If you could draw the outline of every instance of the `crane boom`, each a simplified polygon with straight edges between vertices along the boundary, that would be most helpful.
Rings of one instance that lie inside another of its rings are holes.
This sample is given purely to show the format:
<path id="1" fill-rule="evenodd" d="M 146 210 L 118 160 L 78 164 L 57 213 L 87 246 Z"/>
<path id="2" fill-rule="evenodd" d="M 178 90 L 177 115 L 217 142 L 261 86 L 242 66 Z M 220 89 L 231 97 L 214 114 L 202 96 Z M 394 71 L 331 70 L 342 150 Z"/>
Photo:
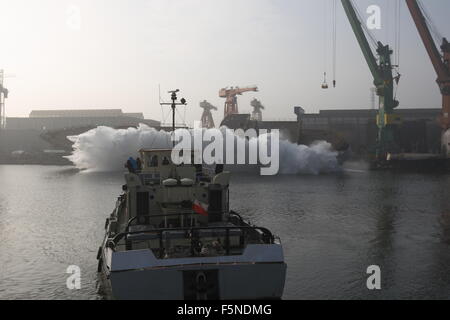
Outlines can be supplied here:
<path id="1" fill-rule="evenodd" d="M 450 120 L 449 116 L 450 110 L 450 67 L 449 63 L 450 59 L 450 43 L 444 38 L 441 48 L 443 52 L 443 57 L 441 54 L 434 41 L 421 8 L 417 0 L 406 0 L 406 3 L 428 54 L 438 77 L 437 80 L 443 99 L 441 120 L 441 124 L 444 132 L 450 129 Z M 443 142 L 443 148 L 447 149 L 447 143 Z"/>
<path id="2" fill-rule="evenodd" d="M 362 25 L 350 0 L 343 0 L 342 3 L 346 14 L 349 20 L 354 33 L 356 37 L 360 47 L 371 72 L 374 78 L 374 81 L 376 85 L 382 82 L 378 67 L 377 60 L 364 33 Z"/>
<path id="3" fill-rule="evenodd" d="M 431 61 L 440 81 L 449 80 L 450 78 L 450 72 L 447 65 L 443 63 L 441 54 L 436 45 L 434 41 L 430 31 L 427 25 L 425 17 L 417 1 L 415 0 L 406 0 L 406 3 L 409 9 L 420 36 L 424 44 Z M 444 45 L 449 43 L 444 38 Z"/>
<path id="4" fill-rule="evenodd" d="M 219 95 L 221 98 L 225 98 L 230 95 L 240 95 L 246 92 L 257 92 L 259 88 L 255 87 L 247 87 L 245 88 L 235 88 L 227 89 L 225 88 L 220 90 Z"/>
<path id="5" fill-rule="evenodd" d="M 343 6 L 357 40 L 374 79 L 374 84 L 377 88 L 376 92 L 379 97 L 379 109 L 377 119 L 377 123 L 379 130 L 376 151 L 376 160 L 385 160 L 388 153 L 394 151 L 396 147 L 394 136 L 394 131 L 399 119 L 394 113 L 394 109 L 399 105 L 398 101 L 394 99 L 394 80 L 399 81 L 399 76 L 394 79 L 392 71 L 393 67 L 391 61 L 391 56 L 393 52 L 388 45 L 384 45 L 378 40 L 376 53 L 379 58 L 378 62 L 374 53 L 371 48 L 363 29 L 362 24 L 357 14 L 354 6 L 351 0 L 341 0 Z"/>

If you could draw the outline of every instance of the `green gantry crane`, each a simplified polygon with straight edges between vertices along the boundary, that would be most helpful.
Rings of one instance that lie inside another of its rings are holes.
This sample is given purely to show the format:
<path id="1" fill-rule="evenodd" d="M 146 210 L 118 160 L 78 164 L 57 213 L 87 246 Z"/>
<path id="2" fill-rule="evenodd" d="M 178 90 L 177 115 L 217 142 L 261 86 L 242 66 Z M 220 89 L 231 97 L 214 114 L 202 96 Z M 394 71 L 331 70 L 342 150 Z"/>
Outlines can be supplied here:
<path id="1" fill-rule="evenodd" d="M 368 41 L 361 21 L 351 0 L 341 0 L 343 6 L 370 70 L 374 79 L 374 83 L 379 100 L 379 109 L 377 117 L 378 134 L 375 155 L 375 164 L 382 164 L 387 158 L 388 153 L 396 152 L 397 150 L 394 136 L 395 128 L 399 123 L 400 119 L 393 110 L 400 104 L 394 97 L 394 81 L 399 82 L 400 75 L 393 77 L 393 66 L 391 60 L 391 56 L 393 53 L 389 46 L 377 41 L 377 46 L 376 53 L 380 59 L 377 59 Z"/>

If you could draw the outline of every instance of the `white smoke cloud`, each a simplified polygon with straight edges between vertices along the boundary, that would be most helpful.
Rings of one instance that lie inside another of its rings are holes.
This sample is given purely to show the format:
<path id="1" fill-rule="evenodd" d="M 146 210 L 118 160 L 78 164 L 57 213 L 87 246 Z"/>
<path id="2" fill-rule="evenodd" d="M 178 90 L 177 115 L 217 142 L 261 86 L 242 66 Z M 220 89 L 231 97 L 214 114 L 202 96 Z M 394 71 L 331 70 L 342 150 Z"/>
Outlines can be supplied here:
<path id="1" fill-rule="evenodd" d="M 300 145 L 294 144 L 285 140 L 280 142 L 280 174 L 311 174 L 315 175 L 323 173 L 330 173 L 340 171 L 341 169 L 337 159 L 338 152 L 334 151 L 330 143 L 323 141 L 317 142 L 310 146 Z"/>
<path id="2" fill-rule="evenodd" d="M 83 170 L 102 172 L 120 171 L 124 169 L 124 164 L 130 156 L 137 157 L 139 149 L 160 149 L 171 148 L 172 144 L 170 132 L 158 131 L 145 125 L 141 125 L 137 128 L 117 129 L 106 127 L 100 127 L 93 129 L 78 136 L 68 137 L 73 143 L 73 154 L 67 157 L 78 169 Z M 340 167 L 337 159 L 338 153 L 332 149 L 331 143 L 319 142 L 309 146 L 294 144 L 283 139 L 280 143 L 280 167 L 279 174 L 314 174 L 329 173 L 339 171 Z M 233 133 L 225 128 L 221 128 L 223 134 L 228 136 Z M 236 136 L 235 139 L 243 139 Z"/>

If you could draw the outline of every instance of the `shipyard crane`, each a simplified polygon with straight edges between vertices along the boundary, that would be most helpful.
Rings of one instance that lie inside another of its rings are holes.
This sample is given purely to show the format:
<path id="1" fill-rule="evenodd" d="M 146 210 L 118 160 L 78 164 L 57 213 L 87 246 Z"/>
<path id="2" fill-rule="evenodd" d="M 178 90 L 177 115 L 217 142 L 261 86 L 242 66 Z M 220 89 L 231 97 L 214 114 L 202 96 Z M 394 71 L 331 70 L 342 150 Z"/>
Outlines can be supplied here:
<path id="1" fill-rule="evenodd" d="M 246 92 L 258 92 L 258 88 L 255 86 L 256 87 L 252 87 L 240 88 L 239 87 L 233 88 L 235 87 L 221 89 L 219 92 L 219 96 L 226 99 L 225 103 L 224 112 L 224 118 L 225 118 L 230 115 L 239 113 L 238 109 L 237 96 L 237 95 L 241 95 Z"/>
<path id="2" fill-rule="evenodd" d="M 376 41 L 376 55 L 372 50 L 364 30 L 363 24 L 360 19 L 351 0 L 341 0 L 344 9 L 372 75 L 374 79 L 374 83 L 379 100 L 379 109 L 377 117 L 378 135 L 375 155 L 377 163 L 384 162 L 387 158 L 387 154 L 396 150 L 396 145 L 394 136 L 395 128 L 399 121 L 399 117 L 395 114 L 394 109 L 400 104 L 394 97 L 394 82 L 398 83 L 400 77 L 399 73 L 395 78 L 393 75 L 393 66 L 391 60 L 391 56 L 394 52 L 388 45 L 384 45 L 381 41 Z"/>
<path id="3" fill-rule="evenodd" d="M 442 153 L 447 157 L 449 156 L 450 144 L 450 119 L 449 115 L 450 111 L 450 44 L 445 37 L 443 38 L 441 47 L 442 53 L 439 51 L 427 23 L 427 18 L 419 1 L 413 0 L 406 0 L 407 5 L 429 56 L 438 77 L 437 80 L 442 97 L 442 112 L 440 117 L 440 121 L 443 132 L 441 144 L 442 146 Z"/>
<path id="4" fill-rule="evenodd" d="M 251 105 L 253 108 L 252 116 L 252 120 L 258 121 L 262 121 L 262 110 L 266 109 L 265 108 L 261 103 L 259 100 L 255 99 L 251 101 Z"/>
<path id="5" fill-rule="evenodd" d="M 215 124 L 212 115 L 211 110 L 217 111 L 219 109 L 205 100 L 204 101 L 200 103 L 200 107 L 205 110 L 204 111 L 201 118 L 202 128 L 206 128 L 208 129 L 215 128 Z"/>
<path id="6" fill-rule="evenodd" d="M 4 71 L 0 69 L 0 130 L 5 129 L 6 125 L 6 120 L 5 105 L 5 101 L 8 97 L 9 91 L 4 86 Z"/>

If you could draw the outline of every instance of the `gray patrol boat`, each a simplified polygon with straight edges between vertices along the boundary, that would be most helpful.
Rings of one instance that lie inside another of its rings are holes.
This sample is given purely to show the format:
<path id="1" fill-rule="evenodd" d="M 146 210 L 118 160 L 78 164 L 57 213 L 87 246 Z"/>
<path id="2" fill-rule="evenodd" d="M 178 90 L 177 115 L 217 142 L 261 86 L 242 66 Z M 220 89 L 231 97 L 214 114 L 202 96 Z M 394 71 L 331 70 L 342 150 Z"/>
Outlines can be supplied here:
<path id="1" fill-rule="evenodd" d="M 211 172 L 198 165 L 175 165 L 172 161 L 171 150 L 141 150 L 142 171 L 125 173 L 124 192 L 118 199 L 114 210 L 106 222 L 106 234 L 98 253 L 98 270 L 106 288 L 115 299 L 184 300 L 282 299 L 287 268 L 280 239 L 265 228 L 255 226 L 245 221 L 240 215 L 229 208 L 229 193 L 230 173 L 219 169 Z"/>

